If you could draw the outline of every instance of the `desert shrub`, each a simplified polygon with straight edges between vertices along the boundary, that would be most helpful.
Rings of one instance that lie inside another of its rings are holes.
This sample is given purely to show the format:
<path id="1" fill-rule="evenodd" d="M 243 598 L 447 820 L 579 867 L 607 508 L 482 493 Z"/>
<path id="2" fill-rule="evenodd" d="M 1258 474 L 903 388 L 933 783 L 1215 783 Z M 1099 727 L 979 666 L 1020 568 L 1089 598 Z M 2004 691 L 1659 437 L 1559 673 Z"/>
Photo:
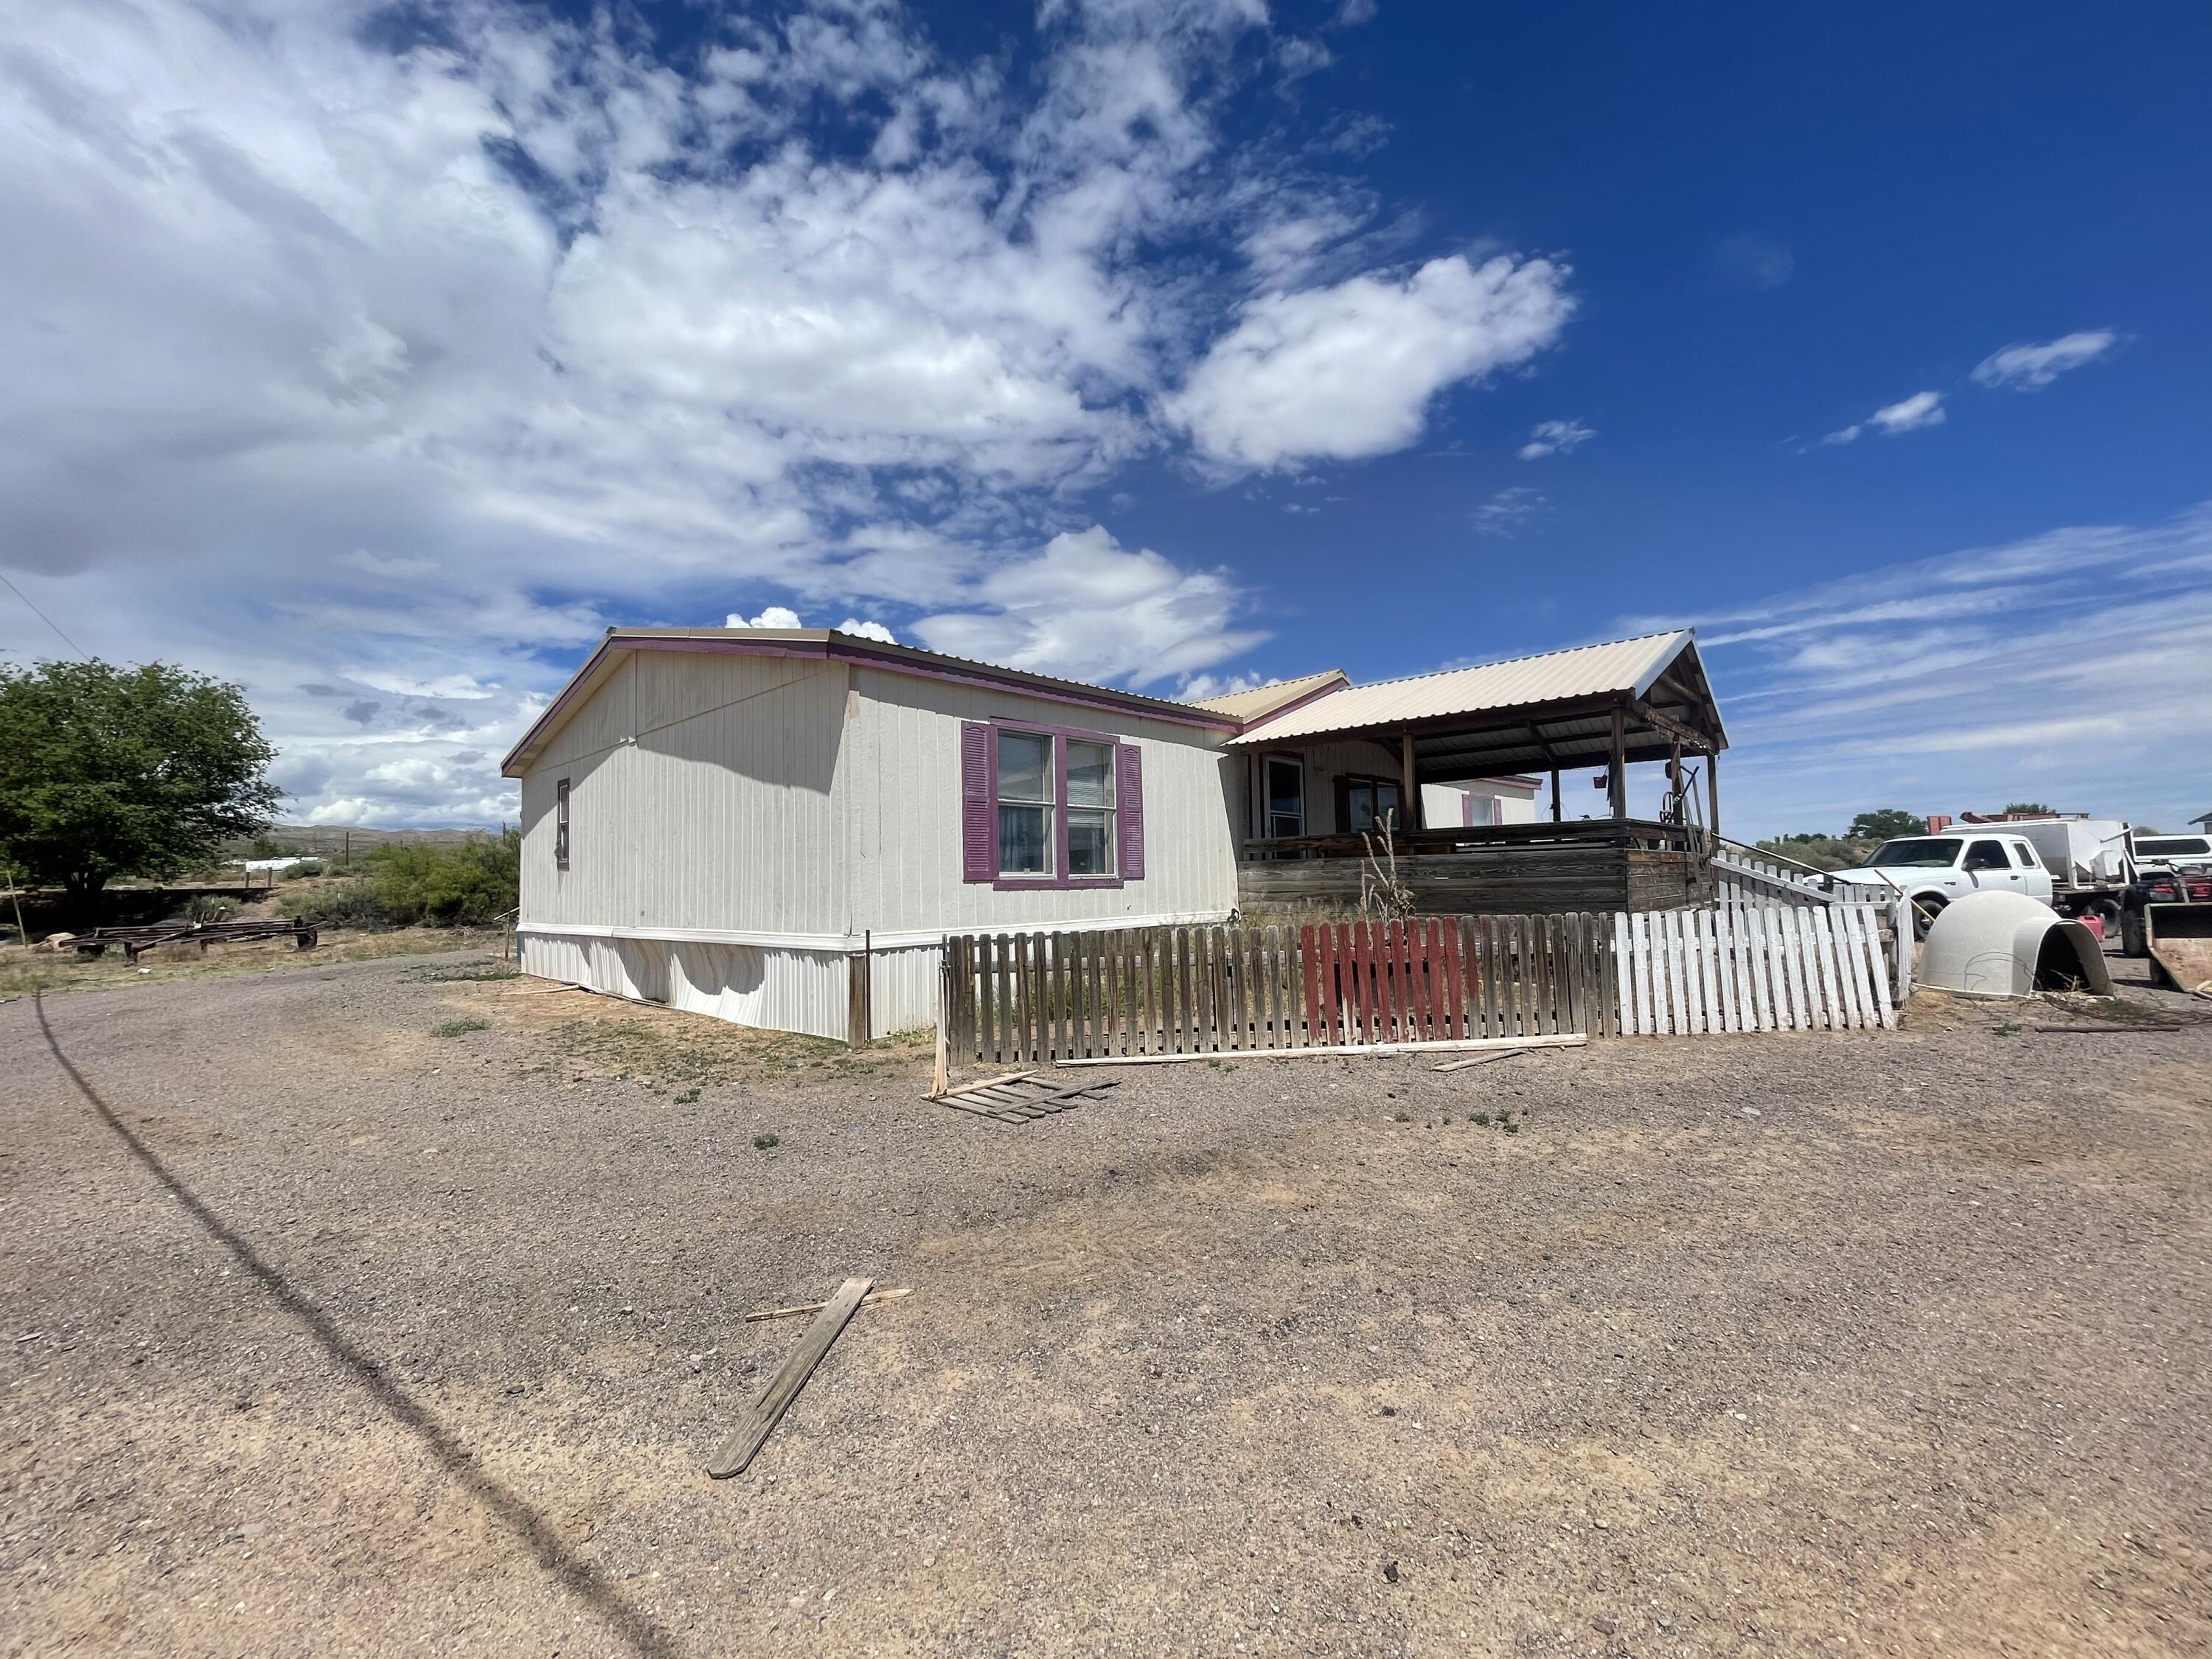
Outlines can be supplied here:
<path id="1" fill-rule="evenodd" d="M 1758 842 L 1758 848 L 1820 870 L 1838 870 L 1859 866 L 1877 842 L 1816 834 L 1797 834 Z"/>
<path id="2" fill-rule="evenodd" d="M 394 925 L 480 926 L 490 923 L 519 905 L 520 831 L 511 830 L 499 836 L 477 836 L 455 845 L 398 844 L 376 848 L 362 860 L 363 880 L 370 884 L 388 920 Z"/>
<path id="3" fill-rule="evenodd" d="M 282 879 L 289 880 L 323 876 L 326 872 L 326 866 L 319 860 L 307 860 L 276 872 Z"/>
<path id="4" fill-rule="evenodd" d="M 372 879 L 363 878 L 331 884 L 312 891 L 286 894 L 278 902 L 279 913 L 285 917 L 309 921 L 321 927 L 375 929 L 394 925 Z"/>

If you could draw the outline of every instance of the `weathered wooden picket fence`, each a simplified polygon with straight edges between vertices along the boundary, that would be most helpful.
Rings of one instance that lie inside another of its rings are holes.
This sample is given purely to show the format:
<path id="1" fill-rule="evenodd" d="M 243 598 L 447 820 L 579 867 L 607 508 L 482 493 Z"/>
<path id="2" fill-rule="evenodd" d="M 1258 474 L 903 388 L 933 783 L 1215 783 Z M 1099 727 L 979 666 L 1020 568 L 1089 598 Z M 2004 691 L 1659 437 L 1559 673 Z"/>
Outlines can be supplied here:
<path id="1" fill-rule="evenodd" d="M 1594 1036 L 1861 1028 L 1893 1023 L 1881 926 L 1873 906 L 1839 905 L 1808 910 L 1792 906 L 1647 913 L 1419 918 L 1400 922 L 1252 927 L 1218 925 L 1066 933 L 953 935 L 945 948 L 945 1025 L 949 1052 L 990 1063 L 1420 1043 L 1579 1032 Z"/>
<path id="2" fill-rule="evenodd" d="M 1613 916 L 1620 1031 L 1629 1035 L 1674 1035 L 1739 1031 L 1848 1030 L 1894 1026 L 1893 919 L 1875 905 L 1838 903 L 1822 907 L 1721 905 L 1709 909 L 1641 913 Z"/>

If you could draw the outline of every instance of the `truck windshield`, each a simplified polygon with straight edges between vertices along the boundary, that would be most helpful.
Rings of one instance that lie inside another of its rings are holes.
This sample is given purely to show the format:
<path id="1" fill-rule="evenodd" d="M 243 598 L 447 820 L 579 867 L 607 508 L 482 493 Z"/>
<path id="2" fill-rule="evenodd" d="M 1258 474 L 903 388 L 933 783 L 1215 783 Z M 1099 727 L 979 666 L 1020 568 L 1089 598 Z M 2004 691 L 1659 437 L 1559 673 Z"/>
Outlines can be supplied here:
<path id="1" fill-rule="evenodd" d="M 1948 868 L 1954 863 L 1961 843 L 1956 840 L 1939 838 L 1919 838 L 1893 841 L 1877 848 L 1868 860 L 1868 867 L 1894 867 Z"/>

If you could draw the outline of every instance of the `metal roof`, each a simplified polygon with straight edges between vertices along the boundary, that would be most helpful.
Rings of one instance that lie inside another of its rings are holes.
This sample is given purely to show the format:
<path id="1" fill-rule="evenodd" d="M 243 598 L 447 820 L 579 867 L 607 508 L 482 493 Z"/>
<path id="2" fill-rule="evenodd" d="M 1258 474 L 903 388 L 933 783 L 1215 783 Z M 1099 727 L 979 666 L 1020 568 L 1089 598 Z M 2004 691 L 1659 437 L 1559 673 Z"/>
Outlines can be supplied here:
<path id="1" fill-rule="evenodd" d="M 685 649 L 820 657 L 846 660 L 908 674 L 965 682 L 1203 727 L 1232 729 L 1243 723 L 1237 716 L 1200 704 L 1190 704 L 878 641 L 830 629 L 610 628 L 590 655 L 502 762 L 502 775 L 519 777 L 562 724 L 592 696 L 625 649 Z"/>
<path id="2" fill-rule="evenodd" d="M 1268 684 L 1212 698 L 1194 700 L 1192 706 L 1219 713 L 1243 722 L 1255 721 L 1317 693 L 1332 683 L 1348 686 L 1350 679 L 1340 668 Z"/>
<path id="3" fill-rule="evenodd" d="M 1274 718 L 1259 720 L 1231 743 L 1245 745 L 1371 728 L 1401 728 L 1411 723 L 1612 696 L 1643 696 L 1694 639 L 1690 630 L 1679 630 L 1346 689 L 1316 699 Z"/>

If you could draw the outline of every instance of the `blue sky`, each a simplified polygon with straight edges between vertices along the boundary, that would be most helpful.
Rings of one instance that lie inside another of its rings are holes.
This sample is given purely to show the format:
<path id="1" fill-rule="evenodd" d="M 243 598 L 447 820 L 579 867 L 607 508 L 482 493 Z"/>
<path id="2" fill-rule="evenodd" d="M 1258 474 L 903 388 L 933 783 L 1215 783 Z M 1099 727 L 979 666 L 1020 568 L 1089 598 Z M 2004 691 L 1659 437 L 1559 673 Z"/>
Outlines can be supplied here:
<path id="1" fill-rule="evenodd" d="M 2212 18 L 2200 7 L 1692 8 L 1064 0 L 1042 7 L 560 7 L 105 0 L 10 13 L 0 33 L 0 320 L 6 335 L 0 572 L 88 652 L 186 661 L 245 681 L 269 720 L 301 817 L 386 823 L 487 822 L 515 810 L 495 760 L 605 625 L 792 615 L 1172 696 L 1341 665 L 1363 681 L 1679 624 L 1697 625 L 1737 744 L 1722 770 L 1734 830 L 1830 829 L 1874 805 L 1953 812 L 2027 796 L 2167 825 L 2212 806 L 2201 723 L 2212 686 L 2211 161 L 2200 91 L 2212 78 Z M 0 592 L 0 649 L 20 659 L 66 648 L 28 608 Z"/>

